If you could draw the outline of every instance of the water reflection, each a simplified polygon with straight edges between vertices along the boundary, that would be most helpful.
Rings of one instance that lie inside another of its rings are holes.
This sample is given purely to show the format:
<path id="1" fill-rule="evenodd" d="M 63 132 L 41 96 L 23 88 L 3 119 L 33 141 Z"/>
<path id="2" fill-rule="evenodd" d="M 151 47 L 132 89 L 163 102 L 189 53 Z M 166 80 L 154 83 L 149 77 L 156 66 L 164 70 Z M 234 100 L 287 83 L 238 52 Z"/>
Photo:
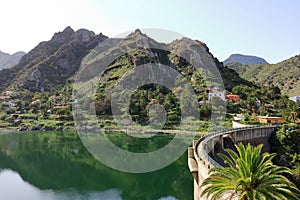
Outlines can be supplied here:
<path id="1" fill-rule="evenodd" d="M 24 134 L 8 134 L 0 136 L 0 167 L 3 169 L 0 173 L 0 199 L 11 200 L 19 199 L 30 200 L 38 200 L 42 199 L 51 200 L 85 199 L 90 200 L 138 200 L 142 199 L 151 200 L 173 200 L 177 199 L 184 200 L 193 198 L 193 181 L 186 164 L 186 154 L 171 165 L 165 168 L 155 172 L 140 174 L 123 173 L 104 166 L 90 155 L 74 134 L 64 133 L 59 134 L 55 133 L 28 133 Z M 119 135 L 114 138 L 115 142 L 126 144 L 129 140 Z M 146 146 L 142 143 L 143 148 Z"/>
<path id="2" fill-rule="evenodd" d="M 81 199 L 90 200 L 97 200 L 101 199 L 110 200 L 122 200 L 121 195 L 121 190 L 113 189 L 101 192 L 96 192 L 92 191 L 90 192 L 80 193 L 73 189 L 62 191 L 45 190 L 41 190 L 23 181 L 19 174 L 10 170 L 2 170 L 0 173 L 0 187 L 1 199 L 10 200 L 22 199 L 25 200 L 42 200 L 40 199 L 47 200 L 83 200 Z"/>

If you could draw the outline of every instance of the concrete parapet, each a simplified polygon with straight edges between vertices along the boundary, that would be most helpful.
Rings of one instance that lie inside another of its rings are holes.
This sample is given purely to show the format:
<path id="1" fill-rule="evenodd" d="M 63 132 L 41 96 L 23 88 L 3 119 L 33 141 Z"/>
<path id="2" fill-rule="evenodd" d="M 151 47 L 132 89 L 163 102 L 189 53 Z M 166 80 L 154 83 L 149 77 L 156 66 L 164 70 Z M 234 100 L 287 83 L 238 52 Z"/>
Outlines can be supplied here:
<path id="1" fill-rule="evenodd" d="M 211 133 L 207 135 L 196 141 L 193 141 L 193 147 L 189 147 L 188 152 L 188 165 L 191 172 L 194 178 L 194 200 L 207 200 L 204 197 L 200 198 L 201 191 L 204 190 L 200 186 L 204 180 L 208 177 L 208 171 L 213 167 L 222 166 L 214 160 L 209 155 L 209 153 L 214 153 L 214 145 L 218 142 L 223 149 L 224 147 L 223 137 L 228 137 L 232 139 L 235 144 L 239 142 L 247 141 L 248 142 L 252 140 L 259 139 L 259 141 L 264 140 L 268 140 L 269 136 L 275 131 L 278 126 L 274 125 L 272 126 L 257 126 L 245 127 L 228 130 Z"/>

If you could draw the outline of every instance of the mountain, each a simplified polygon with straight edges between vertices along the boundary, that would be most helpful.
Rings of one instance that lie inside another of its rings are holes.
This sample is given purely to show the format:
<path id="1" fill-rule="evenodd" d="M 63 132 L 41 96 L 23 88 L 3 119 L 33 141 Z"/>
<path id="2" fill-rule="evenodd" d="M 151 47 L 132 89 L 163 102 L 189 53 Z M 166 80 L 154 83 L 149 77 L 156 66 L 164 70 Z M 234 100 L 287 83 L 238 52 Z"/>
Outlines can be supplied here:
<path id="1" fill-rule="evenodd" d="M 15 53 L 11 55 L 7 53 L 1 52 L 0 50 L 0 70 L 6 68 L 8 68 L 18 63 L 22 56 L 26 54 L 25 52 L 20 51 Z"/>
<path id="2" fill-rule="evenodd" d="M 236 71 L 227 67 L 211 54 L 205 43 L 187 38 L 178 39 L 168 44 L 160 43 L 143 33 L 138 29 L 124 38 L 110 38 L 85 29 L 74 31 L 70 26 L 61 32 L 55 33 L 51 39 L 40 43 L 28 53 L 22 57 L 17 65 L 0 71 L 0 93 L 6 90 L 16 91 L 10 100 L 17 105 L 16 110 L 22 113 L 35 113 L 44 117 L 48 120 L 48 111 L 55 113 L 57 120 L 73 120 L 70 105 L 78 106 L 82 105 L 88 108 L 94 108 L 101 121 L 100 126 L 110 129 L 120 129 L 113 123 L 105 121 L 113 115 L 121 117 L 121 121 L 127 123 L 128 119 L 124 111 L 128 111 L 134 122 L 141 125 L 148 125 L 152 123 L 152 115 L 148 114 L 149 106 L 163 105 L 165 109 L 161 109 L 153 113 L 153 115 L 162 115 L 158 118 L 166 117 L 165 128 L 175 128 L 180 125 L 181 114 L 185 114 L 188 118 L 196 116 L 200 112 L 203 119 L 207 118 L 210 114 L 210 108 L 206 105 L 199 108 L 197 101 L 207 102 L 208 98 L 208 90 L 226 90 L 231 92 L 233 87 L 240 85 L 249 86 L 253 89 L 257 88 L 254 84 L 240 77 Z M 65 125 L 54 126 L 51 122 L 17 125 L 14 120 L 7 122 L 13 126 L 19 126 L 21 130 L 47 130 L 60 129 Z M 123 100 L 129 100 L 129 109 L 125 109 L 119 106 L 124 104 Z M 225 108 L 222 102 L 217 102 L 221 113 Z M 81 112 L 86 110 L 78 107 L 79 117 L 84 117 Z M 154 122 L 154 128 L 162 124 Z M 56 106 L 62 105 L 67 106 L 58 108 Z M 118 106 L 111 106 L 116 102 Z M 77 121 L 85 122 L 81 118 Z"/>
<path id="3" fill-rule="evenodd" d="M 264 59 L 259 57 L 247 55 L 237 54 L 231 54 L 233 55 L 229 55 L 231 56 L 222 62 L 225 64 L 232 63 L 238 63 L 248 65 L 263 63 L 266 63 L 267 65 L 267 61 Z"/>
<path id="4" fill-rule="evenodd" d="M 109 38 L 101 34 L 98 35 L 91 31 L 84 29 L 74 31 L 71 27 L 67 27 L 61 32 L 55 33 L 53 37 L 48 41 L 42 42 L 29 52 L 22 57 L 17 65 L 9 69 L 4 69 L 0 71 L 0 91 L 7 88 L 24 89 L 32 91 L 51 91 L 62 87 L 66 84 L 68 79 L 73 78 L 80 66 L 82 59 L 87 55 L 100 43 Z M 176 51 L 179 55 L 185 53 L 181 47 L 193 48 L 198 52 L 203 61 L 209 66 L 214 66 L 219 70 L 224 81 L 225 87 L 229 90 L 236 85 L 241 84 L 251 84 L 240 78 L 234 70 L 226 68 L 210 53 L 208 48 L 204 43 L 186 38 L 180 40 L 176 40 L 169 44 L 159 43 L 141 32 L 139 29 L 124 39 L 110 39 L 105 48 L 108 49 L 114 46 L 114 54 L 124 48 L 128 48 L 140 42 L 147 44 L 151 50 L 146 47 L 141 47 L 131 53 L 125 53 L 127 66 L 136 66 L 146 62 L 158 62 L 166 64 L 170 64 L 180 71 L 186 74 L 190 69 L 188 63 L 182 59 L 176 60 L 174 55 L 170 54 L 169 50 Z M 122 49 L 115 45 L 122 41 Z M 165 49 L 168 51 L 162 51 L 158 49 Z M 117 59 L 113 65 L 119 61 Z M 94 74 L 92 69 L 90 74 Z M 124 65 L 124 62 L 119 65 Z M 155 48 L 158 50 L 153 50 Z"/>
<path id="5" fill-rule="evenodd" d="M 130 112 L 133 120 L 139 124 L 145 125 L 148 123 L 147 106 L 152 102 L 156 102 L 161 105 L 165 105 L 168 116 L 167 124 L 176 121 L 178 116 L 180 116 L 180 109 L 176 102 L 178 102 L 176 95 L 185 92 L 185 80 L 192 86 L 199 101 L 207 100 L 207 91 L 217 85 L 221 91 L 223 87 L 230 91 L 235 85 L 245 85 L 252 86 L 253 84 L 240 78 L 237 72 L 231 69 L 224 67 L 222 63 L 211 54 L 207 46 L 202 42 L 186 38 L 178 39 L 168 44 L 159 43 L 140 31 L 136 30 L 125 38 L 120 40 L 111 48 L 106 48 L 109 44 L 114 42 L 114 40 L 108 39 L 99 44 L 100 46 L 93 50 L 91 57 L 83 62 L 83 68 L 78 76 L 81 81 L 76 83 L 75 88 L 79 88 L 77 96 L 81 97 L 85 95 L 92 84 L 87 80 L 95 80 L 92 78 L 97 78 L 98 86 L 94 96 L 96 112 L 101 116 L 108 116 L 112 114 L 111 105 L 112 95 L 121 93 L 126 96 L 130 96 Z M 161 83 L 169 84 L 175 82 L 171 89 L 164 87 L 164 84 L 156 84 Z M 144 83 L 131 94 L 130 91 L 139 83 Z M 155 68 L 146 68 L 150 63 L 157 64 Z M 121 110 L 118 110 L 118 116 L 124 116 Z M 192 94 L 183 94 L 189 98 Z M 114 90 L 119 87 L 122 92 Z M 103 70 L 100 66 L 106 66 Z M 220 83 L 223 79 L 224 85 Z M 118 96 L 121 100 L 124 98 Z M 99 73 L 102 76 L 98 77 Z"/>
<path id="6" fill-rule="evenodd" d="M 93 32 L 85 29 L 80 29 L 75 32 L 71 27 L 68 27 L 61 32 L 55 33 L 51 40 L 42 42 L 20 59 L 19 63 L 12 68 L 1 70 L 0 73 L 1 81 L 0 86 L 0 90 L 10 86 L 10 87 L 27 89 L 33 91 L 48 91 L 65 85 L 67 79 L 72 77 L 79 68 L 82 60 L 92 49 L 96 47 L 98 43 L 108 38 L 101 34 L 97 35 Z"/>
<path id="7" fill-rule="evenodd" d="M 300 54 L 283 61 L 276 64 L 257 64 L 249 66 L 250 65 L 244 65 L 236 63 L 231 63 L 227 64 L 227 67 L 235 70 L 239 73 L 241 77 L 249 81 L 252 81 L 258 84 L 263 85 L 272 85 L 277 86 L 281 89 L 282 93 L 291 96 L 300 95 Z"/>

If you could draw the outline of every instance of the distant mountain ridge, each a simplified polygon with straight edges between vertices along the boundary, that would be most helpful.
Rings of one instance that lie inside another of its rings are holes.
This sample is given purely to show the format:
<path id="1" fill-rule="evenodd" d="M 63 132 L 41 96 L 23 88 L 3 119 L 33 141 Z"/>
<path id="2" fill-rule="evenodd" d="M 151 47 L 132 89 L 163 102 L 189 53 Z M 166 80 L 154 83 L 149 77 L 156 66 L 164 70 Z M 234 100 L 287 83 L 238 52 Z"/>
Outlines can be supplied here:
<path id="1" fill-rule="evenodd" d="M 230 57 L 223 61 L 224 64 L 233 63 L 238 63 L 246 65 L 250 65 L 262 63 L 268 64 L 268 63 L 265 59 L 255 56 L 249 55 L 235 54 L 231 54 Z"/>
<path id="2" fill-rule="evenodd" d="M 249 81 L 251 81 L 257 84 L 264 85 L 273 85 L 278 87 L 281 89 L 282 93 L 291 96 L 300 95 L 300 54 L 280 62 L 276 64 L 255 64 L 250 66 L 237 63 L 232 63 L 226 64 L 227 67 L 235 70 L 239 73 L 241 77 Z"/>
<path id="3" fill-rule="evenodd" d="M 0 70 L 6 68 L 8 68 L 18 63 L 22 56 L 26 54 L 25 52 L 21 51 L 15 53 L 11 55 L 7 53 L 5 53 L 1 51 L 0 52 Z"/>

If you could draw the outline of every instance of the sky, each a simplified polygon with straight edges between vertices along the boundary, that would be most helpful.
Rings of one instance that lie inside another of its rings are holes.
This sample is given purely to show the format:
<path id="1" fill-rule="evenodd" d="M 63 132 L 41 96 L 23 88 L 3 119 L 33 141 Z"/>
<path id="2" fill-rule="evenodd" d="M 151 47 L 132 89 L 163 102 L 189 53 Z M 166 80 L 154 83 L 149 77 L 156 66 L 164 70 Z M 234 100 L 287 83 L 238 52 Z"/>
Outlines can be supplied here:
<path id="1" fill-rule="evenodd" d="M 20 51 L 31 51 L 39 42 L 50 40 L 53 34 L 60 31 L 69 25 L 75 30 L 85 28 L 112 37 L 124 32 L 131 31 L 136 29 L 151 28 L 165 29 L 179 33 L 190 38 L 200 40 L 206 44 L 215 57 L 222 61 L 234 53 L 238 53 L 262 57 L 270 63 L 276 63 L 300 53 L 300 1 L 296 0 L 283 1 L 279 0 L 189 0 L 76 0 L 0 0 L 0 50 L 11 54 Z"/>

